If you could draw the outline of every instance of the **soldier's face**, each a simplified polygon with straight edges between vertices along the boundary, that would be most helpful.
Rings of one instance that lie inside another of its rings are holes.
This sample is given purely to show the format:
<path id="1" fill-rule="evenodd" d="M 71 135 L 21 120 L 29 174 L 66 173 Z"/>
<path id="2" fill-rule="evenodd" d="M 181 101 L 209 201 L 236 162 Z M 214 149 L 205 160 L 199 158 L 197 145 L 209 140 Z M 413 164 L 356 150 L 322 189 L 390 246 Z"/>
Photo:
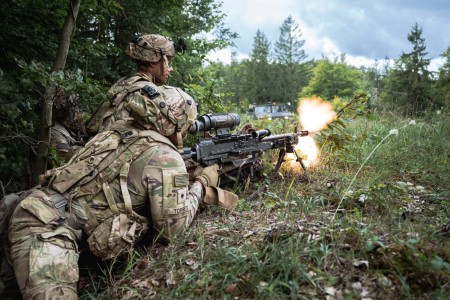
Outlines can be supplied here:
<path id="1" fill-rule="evenodd" d="M 164 56 L 163 59 L 163 63 L 164 67 L 163 70 L 163 74 L 165 81 L 166 83 L 168 79 L 173 70 L 172 63 L 173 57 L 168 56 Z"/>
<path id="2" fill-rule="evenodd" d="M 151 72 L 152 76 L 156 79 L 156 83 L 163 84 L 167 82 L 170 75 L 173 70 L 171 63 L 172 59 L 172 57 L 168 57 L 164 56 L 163 57 L 159 62 L 155 63 L 152 64 Z"/>

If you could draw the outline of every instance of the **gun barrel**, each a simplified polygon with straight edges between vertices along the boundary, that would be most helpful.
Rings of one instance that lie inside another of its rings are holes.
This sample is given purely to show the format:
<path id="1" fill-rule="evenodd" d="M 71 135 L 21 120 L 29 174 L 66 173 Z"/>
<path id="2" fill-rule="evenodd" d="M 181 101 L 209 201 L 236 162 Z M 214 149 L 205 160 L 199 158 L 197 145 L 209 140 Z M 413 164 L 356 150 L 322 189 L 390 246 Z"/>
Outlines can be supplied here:
<path id="1" fill-rule="evenodd" d="M 296 133 L 300 136 L 308 136 L 309 135 L 309 131 L 305 130 L 303 130 Z"/>

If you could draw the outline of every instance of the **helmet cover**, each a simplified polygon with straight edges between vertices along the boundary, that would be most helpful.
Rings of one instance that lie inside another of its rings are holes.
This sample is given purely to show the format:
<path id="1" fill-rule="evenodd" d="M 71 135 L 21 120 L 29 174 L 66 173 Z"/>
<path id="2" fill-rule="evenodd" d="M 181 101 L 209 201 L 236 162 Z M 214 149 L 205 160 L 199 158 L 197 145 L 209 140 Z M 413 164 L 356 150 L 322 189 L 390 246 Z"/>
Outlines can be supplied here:
<path id="1" fill-rule="evenodd" d="M 127 55 L 134 59 L 141 61 L 152 62 L 156 62 L 160 61 L 163 56 L 167 56 L 171 57 L 175 56 L 176 52 L 175 45 L 171 39 L 161 35 L 155 34 L 144 35 L 135 37 L 132 42 L 129 43 L 126 51 Z"/>

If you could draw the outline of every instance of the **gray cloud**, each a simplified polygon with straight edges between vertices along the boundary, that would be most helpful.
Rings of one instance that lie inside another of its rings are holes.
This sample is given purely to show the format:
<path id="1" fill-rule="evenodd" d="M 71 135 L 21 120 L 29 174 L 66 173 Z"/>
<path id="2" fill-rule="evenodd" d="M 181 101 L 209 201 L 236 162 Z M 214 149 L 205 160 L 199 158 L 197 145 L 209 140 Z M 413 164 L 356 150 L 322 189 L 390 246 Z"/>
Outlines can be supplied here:
<path id="1" fill-rule="evenodd" d="M 258 29 L 264 32 L 273 46 L 279 36 L 279 29 L 284 19 L 291 15 L 301 26 L 307 46 L 309 38 L 315 47 L 310 49 L 310 57 L 319 58 L 322 53 L 326 53 L 326 40 L 338 50 L 352 56 L 359 56 L 371 59 L 397 58 L 404 52 L 411 52 L 412 46 L 407 39 L 408 34 L 416 22 L 423 30 L 422 37 L 425 38 L 429 58 L 438 58 L 450 45 L 450 0 L 432 0 L 426 1 L 412 0 L 383 0 L 373 1 L 351 0 L 342 1 L 320 0 L 313 1 L 303 0 L 274 0 L 270 1 L 242 0 L 225 0 L 223 7 L 228 16 L 225 21 L 233 31 L 237 32 L 241 38 L 236 41 L 237 48 L 231 50 L 250 54 L 254 37 Z"/>

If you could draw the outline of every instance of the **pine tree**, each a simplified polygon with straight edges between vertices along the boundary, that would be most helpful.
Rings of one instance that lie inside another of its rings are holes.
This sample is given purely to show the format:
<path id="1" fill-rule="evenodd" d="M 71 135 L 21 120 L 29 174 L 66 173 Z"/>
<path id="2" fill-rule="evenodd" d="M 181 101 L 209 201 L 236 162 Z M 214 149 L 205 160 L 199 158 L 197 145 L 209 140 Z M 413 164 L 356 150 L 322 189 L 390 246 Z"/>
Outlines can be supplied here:
<path id="1" fill-rule="evenodd" d="M 268 79 L 270 78 L 270 66 L 269 64 L 270 60 L 269 56 L 270 50 L 270 43 L 264 33 L 258 29 L 254 39 L 253 48 L 248 65 L 249 75 L 247 78 L 247 85 L 248 89 L 246 95 L 251 102 L 262 103 L 272 101 L 273 97 L 272 93 L 271 84 Z"/>
<path id="2" fill-rule="evenodd" d="M 385 99 L 391 99 L 397 105 L 405 107 L 409 113 L 416 113 L 423 110 L 432 104 L 431 89 L 432 84 L 428 67 L 431 61 L 425 58 L 427 54 L 426 49 L 425 40 L 422 36 L 422 30 L 417 23 L 412 28 L 410 33 L 407 36 L 408 41 L 413 45 L 412 51 L 408 53 L 403 53 L 398 60 L 395 61 L 395 66 L 390 72 L 387 79 L 385 94 Z"/>
<path id="3" fill-rule="evenodd" d="M 409 74 L 410 93 L 409 97 L 411 102 L 419 109 L 425 108 L 429 99 L 430 90 L 431 88 L 430 73 L 427 69 L 430 63 L 430 60 L 425 58 L 428 53 L 426 50 L 425 40 L 422 36 L 422 30 L 416 22 L 408 36 L 408 41 L 412 43 L 413 47 L 412 52 L 402 55 L 401 58 L 405 61 L 406 70 Z"/>
<path id="4" fill-rule="evenodd" d="M 278 64 L 276 69 L 274 83 L 277 87 L 279 93 L 278 97 L 281 102 L 295 102 L 297 94 L 307 83 L 309 73 L 305 64 L 300 63 L 305 60 L 307 56 L 303 48 L 305 41 L 301 39 L 302 33 L 299 26 L 290 15 L 283 23 L 280 29 L 280 35 L 278 40 L 275 45 L 275 58 Z"/>
<path id="5" fill-rule="evenodd" d="M 301 28 L 300 30 L 299 26 L 290 15 L 283 23 L 280 29 L 280 36 L 278 40 L 275 45 L 275 56 L 277 61 L 282 64 L 289 64 L 298 63 L 306 59 L 307 55 L 303 49 L 305 42 L 306 41 L 301 39 L 302 35 Z"/>
<path id="6" fill-rule="evenodd" d="M 251 61 L 256 63 L 267 64 L 269 63 L 270 43 L 264 33 L 258 29 L 256 34 L 254 38 L 253 47 L 251 55 Z"/>

